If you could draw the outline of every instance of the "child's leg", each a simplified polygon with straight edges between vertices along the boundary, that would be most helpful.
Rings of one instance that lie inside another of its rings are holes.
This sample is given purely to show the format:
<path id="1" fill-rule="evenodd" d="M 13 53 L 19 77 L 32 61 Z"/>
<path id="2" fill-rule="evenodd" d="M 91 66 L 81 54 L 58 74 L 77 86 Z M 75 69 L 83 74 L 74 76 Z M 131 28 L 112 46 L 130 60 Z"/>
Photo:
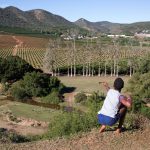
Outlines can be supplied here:
<path id="1" fill-rule="evenodd" d="M 101 133 L 105 131 L 106 126 L 104 125 L 102 125 L 99 131 Z"/>
<path id="2" fill-rule="evenodd" d="M 119 124 L 117 129 L 116 132 L 119 133 L 121 132 L 121 129 L 124 122 L 127 111 L 127 107 L 123 105 L 121 105 L 119 109 L 120 119 L 119 120 Z"/>

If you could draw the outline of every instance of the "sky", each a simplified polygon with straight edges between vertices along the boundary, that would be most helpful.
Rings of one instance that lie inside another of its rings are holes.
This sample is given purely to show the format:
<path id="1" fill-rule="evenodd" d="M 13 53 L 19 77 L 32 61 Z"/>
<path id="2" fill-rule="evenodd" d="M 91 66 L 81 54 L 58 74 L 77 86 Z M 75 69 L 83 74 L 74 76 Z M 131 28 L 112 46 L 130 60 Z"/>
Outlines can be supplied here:
<path id="1" fill-rule="evenodd" d="M 107 21 L 119 23 L 130 23 L 144 21 L 150 21 L 150 0 L 0 0 L 0 7 L 3 8 L 9 6 L 13 6 L 17 7 L 22 10 L 27 11 L 25 10 L 38 9 L 43 9 L 48 11 L 54 14 L 60 15 L 68 20 L 73 22 L 81 18 L 83 18 L 89 21 L 94 22 L 103 21 Z"/>

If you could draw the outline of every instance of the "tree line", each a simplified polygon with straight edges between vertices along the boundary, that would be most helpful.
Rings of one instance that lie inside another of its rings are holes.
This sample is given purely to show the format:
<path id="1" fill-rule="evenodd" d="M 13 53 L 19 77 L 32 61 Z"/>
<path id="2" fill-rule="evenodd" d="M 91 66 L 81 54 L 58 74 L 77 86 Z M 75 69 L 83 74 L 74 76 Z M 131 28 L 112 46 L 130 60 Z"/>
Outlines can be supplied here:
<path id="1" fill-rule="evenodd" d="M 49 73 L 50 73 L 54 76 L 62 74 L 63 75 L 67 75 L 71 77 L 79 75 L 86 76 L 84 77 L 91 76 L 106 76 L 108 75 L 113 76 L 117 76 L 120 74 L 133 76 L 131 75 L 134 74 L 138 68 L 141 62 L 140 61 L 142 57 L 146 56 L 149 52 L 148 48 L 144 47 L 136 46 L 132 45 L 120 45 L 115 39 L 110 42 L 110 44 L 106 44 L 101 42 L 101 40 L 97 39 L 88 39 L 83 42 L 76 41 L 75 37 L 72 41 L 63 41 L 59 39 L 51 41 L 50 41 L 45 54 L 43 61 L 43 68 L 44 72 Z"/>

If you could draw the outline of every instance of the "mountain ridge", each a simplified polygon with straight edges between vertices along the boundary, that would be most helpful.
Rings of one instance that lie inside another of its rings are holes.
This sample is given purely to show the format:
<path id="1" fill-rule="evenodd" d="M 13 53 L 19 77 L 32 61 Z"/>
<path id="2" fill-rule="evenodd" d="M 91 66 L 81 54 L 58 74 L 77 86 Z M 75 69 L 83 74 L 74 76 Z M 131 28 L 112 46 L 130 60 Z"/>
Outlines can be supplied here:
<path id="1" fill-rule="evenodd" d="M 40 9 L 34 9 L 26 11 L 20 10 L 20 9 L 13 6 L 9 6 L 5 8 L 0 8 L 0 26 L 16 27 L 23 28 L 29 28 L 35 30 L 40 30 L 49 31 L 53 29 L 54 28 L 61 28 L 66 31 L 69 29 L 73 28 L 84 29 L 88 31 L 89 31 L 107 34 L 135 34 L 136 32 L 140 32 L 144 30 L 150 30 L 150 21 L 137 22 L 133 23 L 125 23 L 127 24 L 119 23 L 115 23 L 107 21 L 102 21 L 92 22 L 87 20 L 83 18 L 81 18 L 74 22 L 69 21 L 63 17 L 52 13 L 46 10 Z"/>
<path id="2" fill-rule="evenodd" d="M 47 11 L 40 9 L 31 10 L 27 11 L 23 11 L 15 7 L 11 6 L 8 7 L 0 9 L 0 25 L 4 26 L 13 27 L 30 28 L 39 29 L 48 30 L 52 28 L 53 27 L 59 27 L 63 26 L 70 27 L 75 27 L 75 25 L 71 22 L 60 16 L 56 15 L 53 14 Z"/>

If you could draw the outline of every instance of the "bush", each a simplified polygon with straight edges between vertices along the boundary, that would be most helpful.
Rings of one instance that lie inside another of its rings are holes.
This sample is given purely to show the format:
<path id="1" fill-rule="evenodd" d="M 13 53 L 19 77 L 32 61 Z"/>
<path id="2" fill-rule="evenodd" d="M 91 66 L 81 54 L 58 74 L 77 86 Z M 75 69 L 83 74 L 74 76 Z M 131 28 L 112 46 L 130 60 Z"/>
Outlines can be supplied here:
<path id="1" fill-rule="evenodd" d="M 130 80 L 129 81 L 129 85 L 127 89 L 127 91 L 131 92 L 132 94 L 133 99 L 132 110 L 135 113 L 140 113 L 149 118 L 150 118 L 150 108 L 147 107 L 143 104 L 146 99 L 150 97 L 150 72 L 146 73 L 141 75 L 140 73 L 134 74 Z"/>
<path id="2" fill-rule="evenodd" d="M 59 92 L 58 91 L 54 91 L 52 92 L 48 95 L 47 96 L 42 98 L 42 100 L 44 103 L 55 104 L 60 104 L 58 103 L 62 102 L 61 97 L 60 99 Z"/>
<path id="3" fill-rule="evenodd" d="M 12 85 L 11 89 L 11 93 L 16 100 L 21 100 L 19 99 L 24 100 L 29 97 L 30 97 L 27 93 L 24 87 L 23 81 L 21 80 L 17 82 Z"/>
<path id="4" fill-rule="evenodd" d="M 82 93 L 77 93 L 75 96 L 75 102 L 78 103 L 85 102 L 87 99 L 87 97 L 85 93 L 81 92 Z"/>
<path id="5" fill-rule="evenodd" d="M 12 85 L 11 89 L 10 90 L 13 96 L 17 99 L 23 99 L 27 97 L 40 96 L 45 96 L 49 94 L 54 89 L 58 91 L 59 89 L 60 81 L 55 77 L 51 77 L 45 74 L 43 74 L 39 72 L 34 72 L 30 73 L 26 73 L 22 80 Z"/>
<path id="6" fill-rule="evenodd" d="M 149 119 L 150 119 L 150 108 L 143 105 L 142 104 L 141 110 L 141 114 L 145 116 Z"/>
<path id="7" fill-rule="evenodd" d="M 150 54 L 148 54 L 148 55 L 142 58 L 139 58 L 137 59 L 135 65 L 134 63 L 135 67 L 136 72 L 137 72 L 141 74 L 148 73 L 150 70 Z"/>
<path id="8" fill-rule="evenodd" d="M 0 69 L 1 67 L 0 74 L 0 81 L 3 80 L 4 82 L 8 81 L 13 80 L 15 81 L 20 79 L 24 76 L 26 72 L 31 72 L 35 70 L 31 65 L 24 60 L 20 58 L 17 56 L 10 56 L 6 58 L 7 59 L 0 58 Z"/>
<path id="9" fill-rule="evenodd" d="M 149 79 L 150 75 L 150 72 L 146 73 L 141 75 L 142 74 L 134 74 L 130 80 L 129 81 L 129 85 L 127 89 L 128 91 L 132 93 L 132 96 L 139 98 L 137 99 L 142 99 L 149 98 L 150 96 L 150 77 Z"/>
<path id="10" fill-rule="evenodd" d="M 12 131 L 7 131 L 6 129 L 0 128 L 0 141 L 5 142 L 21 143 L 25 142 L 29 142 L 30 140 L 31 139 L 24 136 L 18 134 Z"/>
<path id="11" fill-rule="evenodd" d="M 57 137 L 74 134 L 80 132 L 86 132 L 90 130 L 95 127 L 96 127 L 100 126 L 98 124 L 97 117 L 97 113 L 102 105 L 102 100 L 98 97 L 92 96 L 91 99 L 90 104 L 89 102 L 90 107 L 89 112 L 85 113 L 81 112 L 77 112 L 75 111 L 67 113 L 68 112 L 63 112 L 57 116 L 55 116 L 54 120 L 51 120 L 49 126 L 49 130 L 47 136 L 49 138 Z M 92 100 L 93 97 L 99 99 Z"/>
<path id="12" fill-rule="evenodd" d="M 88 131 L 94 127 L 98 126 L 97 121 L 97 117 L 95 113 L 94 114 L 92 113 L 82 114 L 75 112 L 69 113 L 65 113 L 65 112 L 61 114 L 60 114 L 54 118 L 55 119 L 51 121 L 49 125 L 49 129 L 47 137 L 48 136 L 50 138 L 57 137 L 61 137 L 67 135 L 75 134 L 75 133 Z"/>

